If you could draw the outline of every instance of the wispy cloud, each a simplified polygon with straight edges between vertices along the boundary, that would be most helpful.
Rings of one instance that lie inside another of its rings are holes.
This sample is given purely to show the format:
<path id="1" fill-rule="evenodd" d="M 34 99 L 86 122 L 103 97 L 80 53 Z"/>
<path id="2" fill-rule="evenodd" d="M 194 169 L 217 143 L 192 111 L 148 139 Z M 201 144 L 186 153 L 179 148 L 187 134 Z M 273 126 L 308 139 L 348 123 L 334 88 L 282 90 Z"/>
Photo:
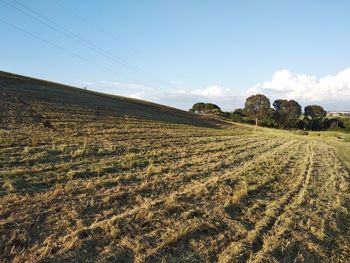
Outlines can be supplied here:
<path id="1" fill-rule="evenodd" d="M 212 98 L 217 98 L 231 96 L 233 95 L 231 89 L 225 88 L 219 85 L 214 85 L 201 89 L 197 89 L 188 91 L 182 90 L 178 90 L 177 93 L 185 95 L 189 95 L 193 96 L 193 95 L 201 97 Z"/>
<path id="2" fill-rule="evenodd" d="M 110 87 L 116 87 L 128 89 L 149 90 L 153 90 L 153 88 L 141 84 L 133 83 L 127 83 L 111 81 L 105 80 L 103 80 L 97 83 L 98 84 Z"/>
<path id="3" fill-rule="evenodd" d="M 193 104 L 197 102 L 209 102 L 214 103 L 220 106 L 224 110 L 231 110 L 234 108 L 242 107 L 244 103 L 243 102 L 245 97 L 239 94 L 235 94 L 233 90 L 229 88 L 226 88 L 220 85 L 216 84 L 201 89 L 197 89 L 187 90 L 181 89 L 171 92 L 164 93 L 156 99 L 157 102 L 165 104 L 187 110 L 192 107 Z"/>
<path id="4" fill-rule="evenodd" d="M 274 73 L 271 80 L 256 84 L 242 94 L 237 93 L 235 89 L 227 88 L 219 84 L 216 84 L 201 88 L 185 89 L 181 89 L 165 92 L 160 92 L 150 87 L 144 85 L 133 83 L 127 83 L 103 80 L 95 82 L 87 81 L 78 81 L 79 85 L 83 85 L 94 90 L 111 93 L 134 98 L 148 100 L 188 110 L 194 103 L 201 101 L 214 103 L 220 106 L 224 110 L 231 110 L 239 107 L 243 107 L 247 96 L 258 93 L 262 93 L 268 96 L 271 101 L 281 98 L 298 100 L 303 106 L 313 103 L 317 103 L 329 110 L 349 110 L 350 92 L 350 67 L 334 75 L 330 75 L 319 78 L 310 75 L 294 73 L 285 69 L 279 70 Z"/>
<path id="5" fill-rule="evenodd" d="M 128 97 L 136 99 L 144 99 L 145 92 L 136 92 L 138 93 L 134 93 L 127 96 Z"/>

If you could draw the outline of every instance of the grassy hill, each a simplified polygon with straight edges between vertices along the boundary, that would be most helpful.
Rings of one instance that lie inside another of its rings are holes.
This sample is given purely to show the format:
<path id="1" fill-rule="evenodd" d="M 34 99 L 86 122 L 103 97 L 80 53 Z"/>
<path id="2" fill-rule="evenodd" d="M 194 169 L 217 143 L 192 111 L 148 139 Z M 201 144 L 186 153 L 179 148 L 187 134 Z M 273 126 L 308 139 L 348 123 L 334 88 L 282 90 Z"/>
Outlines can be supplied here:
<path id="1" fill-rule="evenodd" d="M 114 117 L 130 117 L 168 122 L 173 123 L 212 127 L 220 123 L 215 120 L 211 120 L 185 111 L 145 101 L 124 97 L 105 94 L 81 89 L 48 81 L 37 79 L 27 77 L 0 71 L 0 100 L 2 105 L 0 115 L 3 124 L 41 124 L 46 120 L 51 122 L 54 127 L 57 124 L 61 125 L 63 121 L 69 122 L 73 121 L 77 123 L 98 120 L 99 118 Z"/>
<path id="2" fill-rule="evenodd" d="M 151 103 L 91 92 L 58 84 L 5 73 L 0 74 L 1 101 L 0 146 L 0 262 L 347 262 L 350 257 L 350 221 L 349 162 L 350 136 L 338 133 L 312 133 L 308 136 L 297 135 L 292 132 L 235 124 L 222 126 L 220 122 L 199 117 L 190 113 Z"/>

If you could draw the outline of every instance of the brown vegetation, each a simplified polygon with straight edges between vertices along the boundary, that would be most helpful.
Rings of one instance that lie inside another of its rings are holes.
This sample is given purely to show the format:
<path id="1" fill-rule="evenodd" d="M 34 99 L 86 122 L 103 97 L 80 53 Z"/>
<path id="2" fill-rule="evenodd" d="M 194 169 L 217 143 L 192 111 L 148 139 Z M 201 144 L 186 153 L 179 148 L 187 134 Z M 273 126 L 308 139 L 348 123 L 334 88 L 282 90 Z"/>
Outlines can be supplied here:
<path id="1" fill-rule="evenodd" d="M 7 94 L 28 94 L 23 101 L 49 122 L 55 129 L 33 124 L 33 119 L 23 117 L 21 122 L 9 122 L 4 116 L 0 133 L 0 259 L 5 262 L 238 262 L 346 262 L 350 257 L 350 214 L 349 173 L 344 164 L 347 157 L 338 159 L 338 153 L 345 153 L 317 138 L 284 132 L 270 132 L 266 129 L 256 130 L 246 126 L 231 125 L 224 128 L 212 127 L 221 124 L 194 117 L 189 113 L 170 114 L 167 109 L 156 118 L 138 115 L 136 110 L 124 109 L 131 115 L 120 114 L 116 106 L 101 108 L 103 100 L 95 102 L 95 94 L 80 90 L 74 91 L 85 99 L 83 104 L 76 98 L 76 107 L 57 96 L 49 100 L 40 100 L 40 96 L 47 96 L 44 88 L 34 91 L 37 86 L 32 84 L 31 89 L 11 89 L 10 80 L 1 80 L 0 88 L 7 87 Z M 350 142 L 338 139 L 337 144 L 347 148 Z M 112 105 L 113 98 L 106 98 L 106 105 Z M 182 119 L 175 114 L 183 114 L 186 123 L 180 123 Z M 66 94 L 72 104 L 74 100 L 73 94 Z M 157 110 L 151 109 L 153 115 Z"/>

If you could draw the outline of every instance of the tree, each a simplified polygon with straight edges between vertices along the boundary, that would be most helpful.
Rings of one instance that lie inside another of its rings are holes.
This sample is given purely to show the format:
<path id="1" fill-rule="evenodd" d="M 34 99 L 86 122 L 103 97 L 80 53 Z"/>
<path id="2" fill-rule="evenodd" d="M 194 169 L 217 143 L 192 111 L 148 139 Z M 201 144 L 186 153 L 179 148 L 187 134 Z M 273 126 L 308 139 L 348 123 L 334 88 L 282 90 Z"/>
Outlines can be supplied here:
<path id="1" fill-rule="evenodd" d="M 274 101 L 273 105 L 275 110 L 275 112 L 274 116 L 277 123 L 281 128 L 296 128 L 298 124 L 298 122 L 302 112 L 302 108 L 299 104 L 299 103 L 294 100 L 284 100 L 280 99 L 275 101 Z"/>
<path id="2" fill-rule="evenodd" d="M 197 102 L 199 103 L 195 103 L 190 110 L 192 112 L 199 113 L 203 113 L 205 108 L 205 106 L 206 104 L 202 102 Z"/>
<path id="3" fill-rule="evenodd" d="M 316 129 L 320 129 L 323 123 L 325 116 L 326 118 L 327 113 L 321 106 L 317 105 L 308 105 L 310 106 L 306 106 L 304 110 L 305 117 L 310 120 L 311 124 L 310 125 L 310 129 L 312 130 Z M 315 125 L 316 123 L 316 127 Z"/>
<path id="4" fill-rule="evenodd" d="M 245 104 L 244 111 L 248 118 L 254 119 L 255 121 L 256 126 L 258 126 L 260 120 L 267 116 L 269 112 L 270 106 L 270 102 L 268 98 L 264 95 L 259 94 L 255 95 L 254 95 L 247 98 Z"/>
<path id="5" fill-rule="evenodd" d="M 269 108 L 266 113 L 264 117 L 262 118 L 260 122 L 262 126 L 272 127 L 276 127 L 278 126 L 276 121 L 275 116 L 276 113 L 274 109 L 273 108 Z"/>
<path id="6" fill-rule="evenodd" d="M 244 112 L 244 109 L 240 108 L 236 109 L 235 109 L 233 113 L 239 115 L 243 117 L 247 117 L 246 116 Z"/>
<path id="7" fill-rule="evenodd" d="M 206 112 L 204 113 L 214 113 L 221 112 L 221 111 L 220 107 L 214 104 L 210 103 L 206 103 L 204 111 Z"/>
<path id="8" fill-rule="evenodd" d="M 325 119 L 325 129 L 337 129 L 339 128 L 344 129 L 346 128 L 343 121 L 341 120 L 343 119 L 337 118 L 331 118 L 329 119 Z"/>
<path id="9" fill-rule="evenodd" d="M 219 106 L 215 105 L 216 104 L 209 103 L 197 102 L 199 103 L 195 103 L 189 111 L 201 114 L 213 114 L 220 115 L 222 112 Z"/>
<path id="10" fill-rule="evenodd" d="M 308 105 L 310 106 L 306 106 L 304 112 L 305 110 L 305 116 L 307 117 L 311 117 L 311 119 L 323 119 L 325 118 L 327 113 L 321 106 L 317 105 Z"/>
<path id="11" fill-rule="evenodd" d="M 246 116 L 243 109 L 239 108 L 237 109 L 236 109 L 232 112 L 229 113 L 229 118 L 233 120 L 235 122 L 244 122 L 244 119 Z"/>

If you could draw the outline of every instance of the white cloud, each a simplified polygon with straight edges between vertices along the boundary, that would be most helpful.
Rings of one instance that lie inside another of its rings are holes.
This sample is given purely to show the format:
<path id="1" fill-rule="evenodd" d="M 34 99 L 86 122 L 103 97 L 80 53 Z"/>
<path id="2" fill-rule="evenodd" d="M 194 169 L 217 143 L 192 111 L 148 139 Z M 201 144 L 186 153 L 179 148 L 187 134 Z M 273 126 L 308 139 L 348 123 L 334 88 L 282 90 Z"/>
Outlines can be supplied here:
<path id="1" fill-rule="evenodd" d="M 202 89 L 185 90 L 181 89 L 173 92 L 166 92 L 161 94 L 155 100 L 156 102 L 183 109 L 187 110 L 192 107 L 193 104 L 200 101 L 204 102 L 208 102 L 216 104 L 221 107 L 222 110 L 231 110 L 234 108 L 243 107 L 244 103 L 245 96 L 240 96 L 240 94 L 235 94 L 233 90 L 224 87 L 220 85 L 212 85 Z"/>
<path id="2" fill-rule="evenodd" d="M 228 95 L 228 92 L 229 94 L 231 90 L 218 85 L 213 85 L 203 89 L 197 89 L 191 92 L 192 94 L 205 97 L 212 98 L 223 97 Z"/>
<path id="3" fill-rule="evenodd" d="M 130 89 L 148 90 L 153 90 L 153 88 L 141 84 L 133 83 L 128 83 L 118 82 L 103 80 L 99 82 L 99 83 L 105 86 L 112 87 L 116 87 Z"/>
<path id="4" fill-rule="evenodd" d="M 349 100 L 350 98 L 350 68 L 348 68 L 335 75 L 329 75 L 322 78 L 318 78 L 314 76 L 293 73 L 285 69 L 275 72 L 271 80 L 256 84 L 248 90 L 249 94 L 263 93 L 274 98 L 298 99 L 304 101 L 320 101 L 329 102 Z"/>
<path id="5" fill-rule="evenodd" d="M 143 99 L 145 94 L 145 92 L 136 92 L 138 93 L 131 94 L 126 97 L 128 97 L 136 99 Z"/>
<path id="6" fill-rule="evenodd" d="M 213 85 L 212 86 L 208 86 L 208 87 L 203 89 L 199 89 L 188 91 L 182 90 L 178 90 L 177 93 L 180 94 L 192 96 L 204 97 L 207 98 L 220 98 L 230 96 L 232 96 L 231 91 L 231 89 L 228 89 L 223 87 L 219 85 Z"/>

